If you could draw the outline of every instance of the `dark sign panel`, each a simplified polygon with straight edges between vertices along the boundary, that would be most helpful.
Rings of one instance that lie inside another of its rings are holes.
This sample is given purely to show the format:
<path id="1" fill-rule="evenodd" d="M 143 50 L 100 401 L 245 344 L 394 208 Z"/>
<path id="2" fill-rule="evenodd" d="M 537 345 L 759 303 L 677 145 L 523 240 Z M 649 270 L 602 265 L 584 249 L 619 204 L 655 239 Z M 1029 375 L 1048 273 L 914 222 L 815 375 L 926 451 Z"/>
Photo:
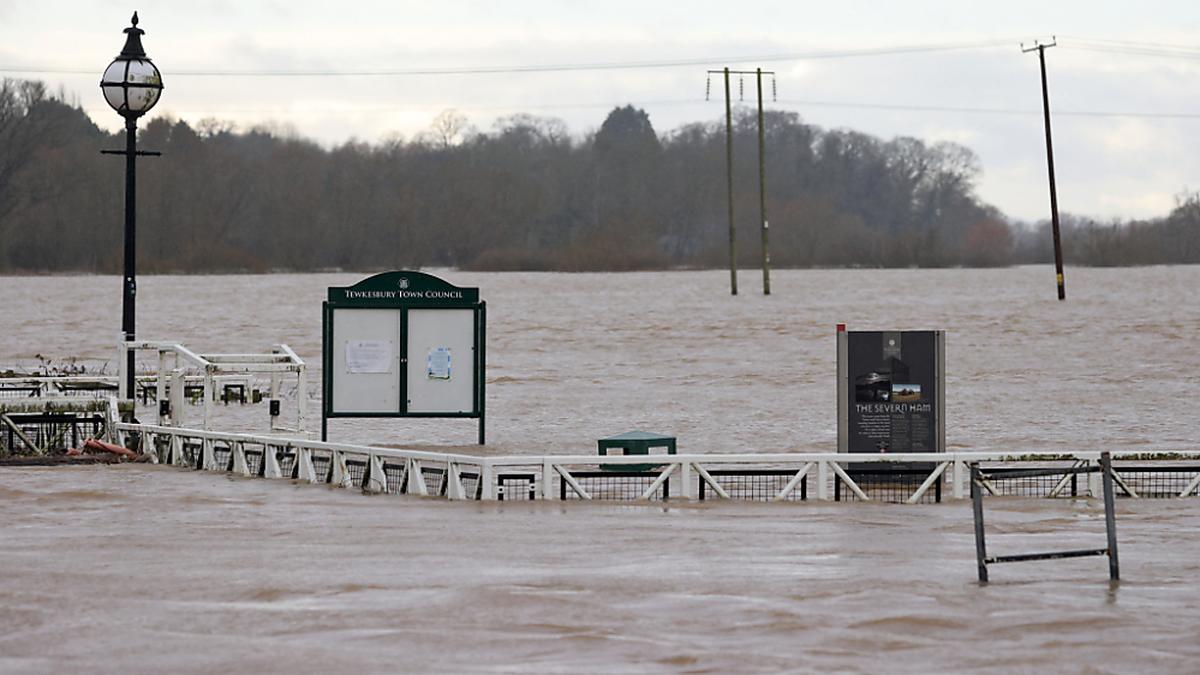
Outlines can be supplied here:
<path id="1" fill-rule="evenodd" d="M 870 453 L 938 452 L 944 450 L 942 413 L 943 401 L 942 333 L 938 331 L 855 331 L 839 333 L 839 395 L 844 398 L 839 403 L 839 452 Z"/>

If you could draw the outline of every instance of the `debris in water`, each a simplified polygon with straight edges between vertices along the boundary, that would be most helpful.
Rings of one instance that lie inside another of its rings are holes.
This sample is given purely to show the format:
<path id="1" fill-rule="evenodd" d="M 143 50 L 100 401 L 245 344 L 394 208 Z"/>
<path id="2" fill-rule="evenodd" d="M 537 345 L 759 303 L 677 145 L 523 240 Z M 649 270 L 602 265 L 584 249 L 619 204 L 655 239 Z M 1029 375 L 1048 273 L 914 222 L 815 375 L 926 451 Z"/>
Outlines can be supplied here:
<path id="1" fill-rule="evenodd" d="M 67 464 L 110 464 L 128 462 L 151 462 L 150 456 L 138 453 L 122 446 L 106 442 L 93 438 L 87 438 L 79 448 L 69 448 L 65 452 L 49 455 L 19 455 L 0 457 L 0 466 L 49 466 Z"/>

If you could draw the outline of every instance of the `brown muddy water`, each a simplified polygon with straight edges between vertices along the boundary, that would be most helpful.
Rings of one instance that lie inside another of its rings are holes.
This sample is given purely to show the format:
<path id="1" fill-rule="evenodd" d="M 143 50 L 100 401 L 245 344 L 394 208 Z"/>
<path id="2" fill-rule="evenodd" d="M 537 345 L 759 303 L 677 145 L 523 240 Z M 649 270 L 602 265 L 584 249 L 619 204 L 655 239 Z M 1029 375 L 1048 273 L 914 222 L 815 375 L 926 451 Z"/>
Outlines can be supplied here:
<path id="1" fill-rule="evenodd" d="M 1103 558 L 997 566 L 987 587 L 976 584 L 970 507 L 964 502 L 935 505 L 706 503 L 661 505 L 455 502 L 387 496 L 141 465 L 0 469 L 0 672 L 428 671 L 433 672 L 962 672 L 1195 672 L 1200 652 L 1200 500 L 1121 500 L 1117 506 L 1123 581 L 1110 587 Z M 681 452 L 829 450 L 835 442 L 834 327 L 947 329 L 947 439 L 954 448 L 1026 450 L 1109 447 L 1195 449 L 1200 267 L 1067 271 L 1068 302 L 1055 301 L 1052 269 L 1031 267 L 1002 270 L 784 271 L 773 274 L 773 296 L 755 293 L 756 274 L 742 275 L 742 296 L 729 297 L 726 272 L 599 275 L 437 273 L 460 285 L 480 286 L 489 306 L 488 450 L 497 453 L 590 453 L 599 437 L 637 428 L 677 434 Z M 139 338 L 180 340 L 200 351 L 246 351 L 286 341 L 313 365 L 312 392 L 319 394 L 320 303 L 326 286 L 351 284 L 364 274 L 142 277 L 139 290 Z M 0 367 L 33 365 L 35 354 L 111 365 L 119 322 L 120 280 L 110 277 L 0 278 Z M 990 548 L 994 553 L 1100 546 L 1103 509 L 1089 500 L 989 499 Z M 399 420 L 364 424 L 339 420 L 330 428 L 338 441 L 471 447 L 472 423 Z M 263 428 L 263 406 L 220 408 L 218 428 Z"/>

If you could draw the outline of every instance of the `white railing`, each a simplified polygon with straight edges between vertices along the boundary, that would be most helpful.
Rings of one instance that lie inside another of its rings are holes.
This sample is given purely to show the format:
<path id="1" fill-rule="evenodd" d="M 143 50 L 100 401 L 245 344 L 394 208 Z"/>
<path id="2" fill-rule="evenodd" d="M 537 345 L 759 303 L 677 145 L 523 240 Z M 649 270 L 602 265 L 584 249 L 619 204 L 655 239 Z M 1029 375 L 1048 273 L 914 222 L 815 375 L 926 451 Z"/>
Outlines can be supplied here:
<path id="1" fill-rule="evenodd" d="M 104 399 L 118 389 L 118 377 L 101 375 L 45 375 L 43 376 L 29 376 L 7 377 L 0 379 L 0 398 L 6 399 L 15 398 L 62 397 L 67 396 L 74 397 Z"/>
<path id="2" fill-rule="evenodd" d="M 833 453 L 664 455 L 601 456 L 593 455 L 501 456 L 492 457 L 312 441 L 307 439 L 121 423 L 118 430 L 143 434 L 143 448 L 153 450 L 160 462 L 269 478 L 287 477 L 379 492 L 399 492 L 459 499 L 502 499 L 504 478 L 524 477 L 536 498 L 554 500 L 566 493 L 572 499 L 590 500 L 594 497 L 578 477 L 602 467 L 619 470 L 622 466 L 654 464 L 653 479 L 627 499 L 654 499 L 669 482 L 681 487 L 678 497 L 697 500 L 701 483 L 718 498 L 733 499 L 730 477 L 717 475 L 721 470 L 759 470 L 787 480 L 770 495 L 773 501 L 794 500 L 810 479 L 815 481 L 816 500 L 831 500 L 837 481 L 859 500 L 873 499 L 851 475 L 869 464 L 883 469 L 891 464 L 919 465 L 923 479 L 903 501 L 916 504 L 940 483 L 948 484 L 952 498 L 961 499 L 968 495 L 969 465 L 976 462 L 986 466 L 1099 465 L 1100 450 L 1047 453 L 967 452 L 852 455 Z M 1195 495 L 1200 484 L 1200 451 L 1111 450 L 1114 461 L 1134 461 L 1165 469 L 1190 460 L 1197 474 L 1176 496 Z M 1099 474 L 1088 474 L 1083 492 L 1090 496 L 1100 495 Z M 1139 497 L 1136 487 L 1116 472 L 1114 477 L 1127 496 Z M 1069 474 L 1056 483 L 1047 496 L 1059 496 L 1070 480 Z M 441 477 L 438 490 L 430 490 L 425 475 L 428 470 Z M 281 452 L 290 463 L 285 473 L 279 461 Z M 250 454 L 262 457 L 253 470 Z M 474 479 L 474 490 L 465 488 Z M 218 453 L 228 455 L 220 463 Z"/>
<path id="3" fill-rule="evenodd" d="M 123 413 L 133 414 L 132 402 L 120 402 L 114 395 L 103 398 L 88 398 L 71 396 L 24 398 L 0 398 L 0 434 L 9 434 L 8 442 L 0 442 L 0 453 L 6 447 L 12 453 L 18 440 L 27 451 L 39 456 L 63 448 L 68 443 L 66 433 L 77 423 L 87 423 L 100 415 L 103 422 L 102 440 L 119 443 L 120 433 L 116 428 Z M 56 427 L 62 431 L 55 436 L 45 436 L 39 445 L 26 431 L 28 425 Z"/>
<path id="4" fill-rule="evenodd" d="M 169 395 L 169 404 L 166 412 L 160 407 L 159 425 L 184 426 L 184 391 L 188 381 L 199 382 L 203 388 L 203 425 L 205 429 L 211 428 L 217 388 L 224 384 L 240 384 L 246 393 L 254 375 L 270 376 L 269 401 L 278 401 L 281 379 L 284 375 L 295 375 L 297 390 L 297 430 L 279 430 L 306 433 L 307 404 L 306 363 L 286 344 L 273 345 L 271 353 L 221 353 L 199 354 L 174 341 L 136 341 L 120 343 L 118 383 L 121 388 L 120 396 L 127 398 L 133 396 L 134 392 L 125 392 L 127 360 L 125 356 L 129 351 L 157 351 L 158 359 L 156 374 L 156 400 L 163 401 Z M 276 430 L 275 417 L 270 417 L 272 430 Z"/>

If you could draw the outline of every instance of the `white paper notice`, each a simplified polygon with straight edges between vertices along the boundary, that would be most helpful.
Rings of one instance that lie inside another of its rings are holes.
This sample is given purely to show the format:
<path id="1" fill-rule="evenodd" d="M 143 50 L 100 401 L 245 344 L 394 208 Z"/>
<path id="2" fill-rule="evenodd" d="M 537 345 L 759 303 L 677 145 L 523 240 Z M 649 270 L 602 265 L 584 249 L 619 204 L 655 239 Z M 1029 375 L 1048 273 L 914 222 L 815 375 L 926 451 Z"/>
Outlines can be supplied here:
<path id="1" fill-rule="evenodd" d="M 451 351 L 449 347 L 437 347 L 429 351 L 427 358 L 427 377 L 430 379 L 443 379 L 447 380 L 451 378 Z"/>
<path id="2" fill-rule="evenodd" d="M 390 341 L 363 340 L 359 341 L 345 341 L 345 359 L 347 372 L 353 374 L 375 374 L 392 372 L 393 355 Z"/>

